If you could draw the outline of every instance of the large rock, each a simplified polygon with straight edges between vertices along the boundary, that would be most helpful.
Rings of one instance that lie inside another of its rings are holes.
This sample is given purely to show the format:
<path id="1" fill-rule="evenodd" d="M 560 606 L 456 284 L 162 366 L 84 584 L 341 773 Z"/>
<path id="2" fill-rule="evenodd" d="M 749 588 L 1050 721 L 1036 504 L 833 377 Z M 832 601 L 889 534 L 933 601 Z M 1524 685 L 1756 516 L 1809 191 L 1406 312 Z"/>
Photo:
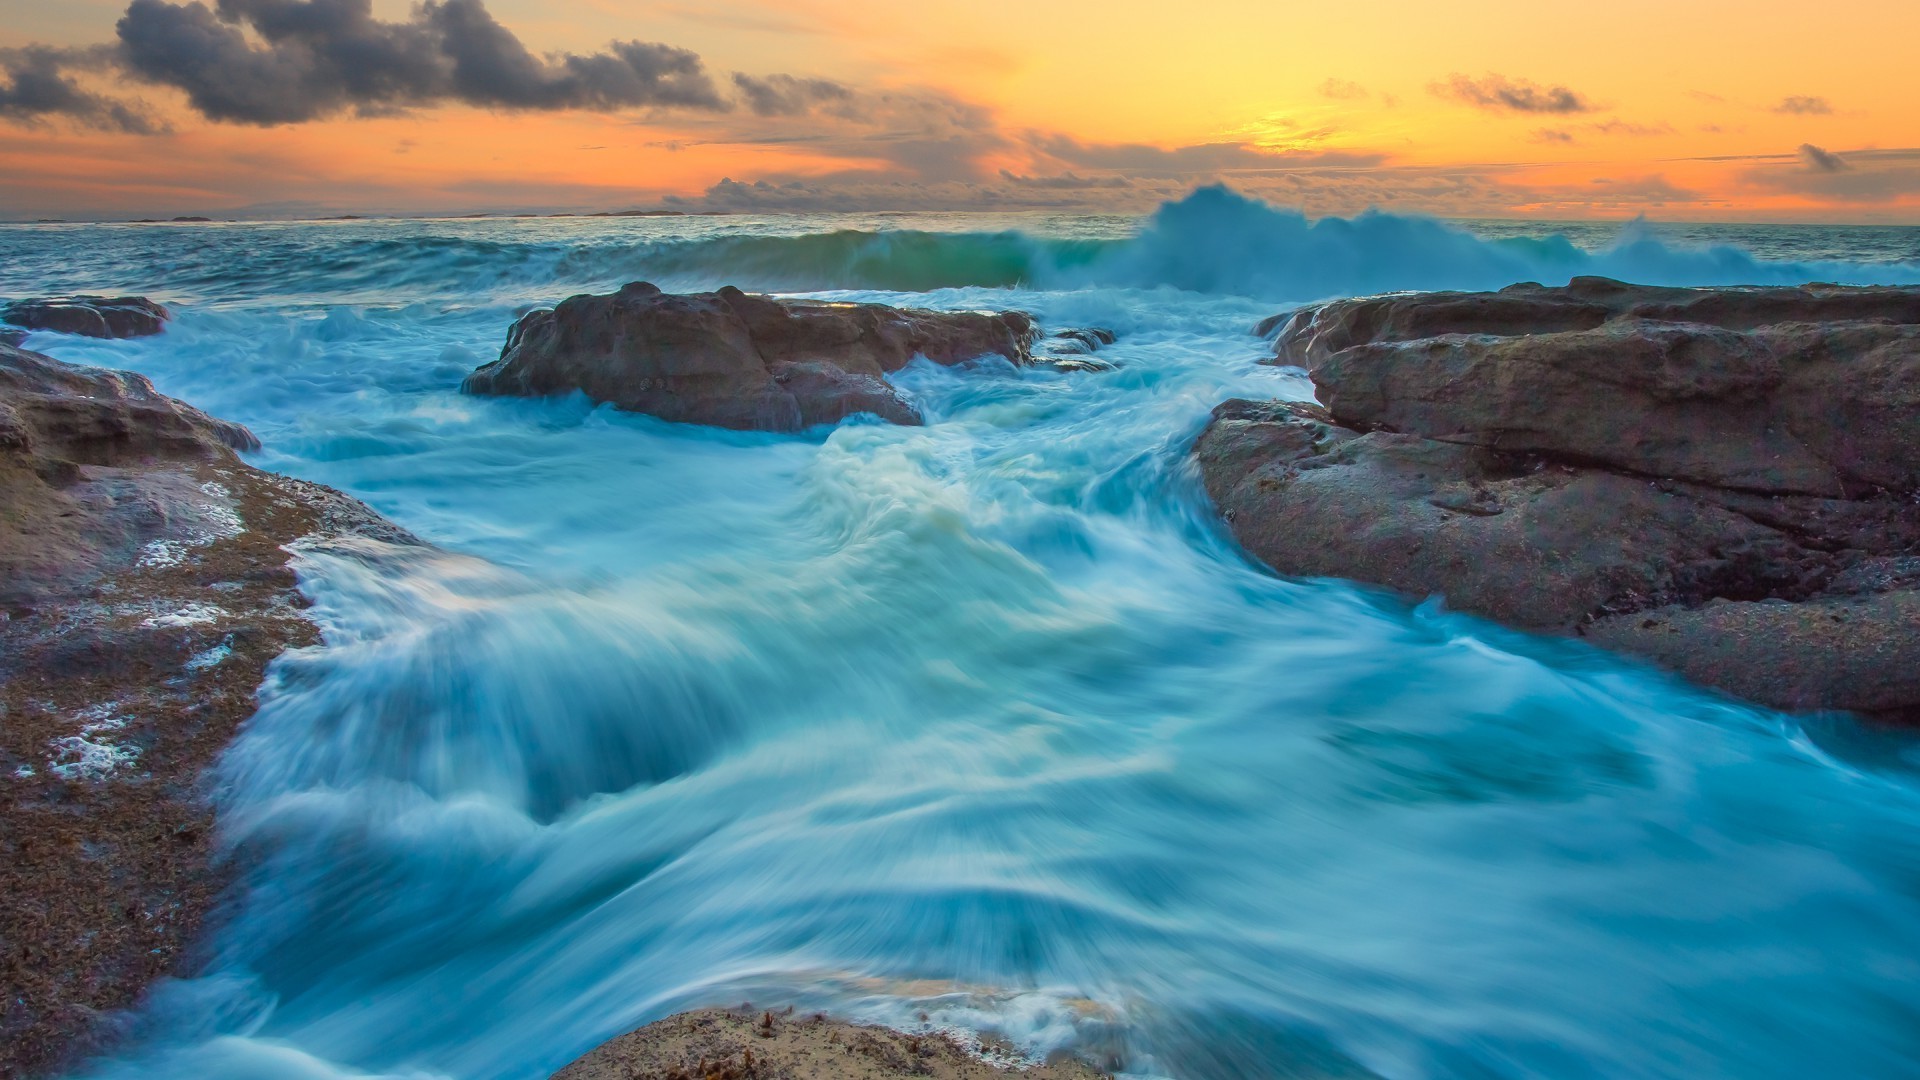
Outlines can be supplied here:
<path id="1" fill-rule="evenodd" d="M 1407 295 L 1336 302 L 1280 319 L 1275 361 L 1307 367 L 1323 406 L 1235 401 L 1221 406 L 1196 449 L 1207 487 L 1245 548 L 1283 573 L 1355 578 L 1416 594 L 1442 593 L 1453 606 L 1536 631 L 1579 634 L 1771 706 L 1920 716 L 1920 362 L 1920 289 L 1648 289 L 1583 278 L 1563 290 L 1524 284 L 1495 294 Z"/>
<path id="2" fill-rule="evenodd" d="M 6 306 L 3 313 L 4 321 L 27 330 L 43 330 L 99 338 L 126 338 L 159 334 L 171 315 L 165 307 L 144 297 L 130 296 L 113 297 L 80 295 L 76 296 L 16 301 Z"/>
<path id="3" fill-rule="evenodd" d="M 1849 496 L 1920 485 L 1920 289 L 1850 289 L 1834 286 L 1733 290 L 1639 289 L 1600 279 L 1579 279 L 1562 290 L 1522 284 L 1496 294 L 1442 294 L 1349 300 L 1294 315 L 1284 326 L 1276 346 L 1277 360 L 1307 367 L 1328 410 L 1338 422 L 1511 451 L 1580 459 L 1619 470 L 1767 493 Z"/>
<path id="4" fill-rule="evenodd" d="M 264 670 L 281 651 L 319 640 L 290 566 L 287 545 L 347 534 L 404 544 L 412 538 L 337 491 L 254 470 L 234 454 L 259 445 L 248 431 L 160 394 L 142 376 L 74 365 L 0 344 L 0 778 L 0 939 L 7 992 L 0 1014 L 0 1076 L 53 1073 L 112 1037 L 112 1011 L 133 1003 L 149 981 L 179 968 L 228 879 L 216 862 L 212 810 L 201 798 L 201 775 L 252 711 Z"/>
<path id="5" fill-rule="evenodd" d="M 479 394 L 541 397 L 582 391 L 591 399 L 670 420 L 740 429 L 792 431 L 866 412 L 903 425 L 920 423 L 921 415 L 883 378 L 920 356 L 945 365 L 996 355 L 1017 363 L 1028 362 L 1036 327 L 1024 313 L 936 312 L 863 304 L 776 300 L 727 287 L 712 293 L 675 295 L 638 281 L 610 295 L 578 295 L 522 317 L 511 329 L 500 359 L 476 369 L 463 383 L 463 391 Z"/>

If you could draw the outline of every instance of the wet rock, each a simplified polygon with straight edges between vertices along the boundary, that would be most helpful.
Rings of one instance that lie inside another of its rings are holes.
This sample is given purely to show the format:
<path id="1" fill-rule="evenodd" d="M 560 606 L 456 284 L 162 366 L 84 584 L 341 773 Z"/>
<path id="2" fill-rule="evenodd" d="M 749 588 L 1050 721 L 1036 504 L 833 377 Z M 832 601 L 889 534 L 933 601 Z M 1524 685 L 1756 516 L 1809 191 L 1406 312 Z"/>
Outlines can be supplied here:
<path id="1" fill-rule="evenodd" d="M 591 399 L 670 420 L 740 429 L 791 431 L 865 412 L 899 423 L 919 423 L 919 413 L 883 379 L 921 355 L 938 364 L 956 364 L 996 354 L 1016 363 L 1029 363 L 1035 326 L 1024 313 L 937 312 L 872 305 L 772 299 L 727 287 L 713 293 L 674 295 L 639 281 L 609 295 L 580 295 L 522 317 L 510 331 L 500 359 L 476 369 L 463 383 L 462 390 L 476 394 L 538 397 L 582 391 Z"/>
<path id="2" fill-rule="evenodd" d="M 370 543 L 418 543 L 356 501 L 331 490 L 254 470 L 234 454 L 258 444 L 246 430 L 159 394 L 140 375 L 70 365 L 36 353 L 0 345 L 0 732 L 0 936 L 7 953 L 7 999 L 0 1011 L 0 1076 L 53 1073 L 111 1040 L 117 1029 L 111 1011 L 130 1005 L 153 978 L 177 973 L 228 879 L 215 862 L 211 808 L 199 797 L 202 776 L 252 710 L 266 666 L 284 650 L 317 642 L 285 545 L 351 534 Z"/>
<path id="3" fill-rule="evenodd" d="M 1222 405 L 1195 448 L 1206 486 L 1246 549 L 1283 573 L 1354 578 L 1418 595 L 1441 593 L 1453 606 L 1531 630 L 1575 634 L 1658 662 L 1703 683 L 1783 709 L 1840 708 L 1895 716 L 1920 711 L 1920 621 L 1913 618 L 1920 552 L 1920 288 L 1653 289 L 1585 278 L 1562 290 L 1524 284 L 1496 293 L 1407 295 L 1336 302 L 1278 319 L 1275 362 L 1307 367 L 1323 405 L 1235 401 Z"/>
<path id="4" fill-rule="evenodd" d="M 127 338 L 159 334 L 171 315 L 164 306 L 143 297 L 131 296 L 113 297 L 81 295 L 77 296 L 22 300 L 6 305 L 3 321 L 28 330 L 41 330 L 99 338 Z"/>
<path id="5" fill-rule="evenodd" d="M 1051 351 L 1062 354 L 1091 353 L 1116 342 L 1117 336 L 1114 331 L 1102 328 L 1071 328 L 1058 331 L 1048 336 L 1047 346 Z"/>
<path id="6" fill-rule="evenodd" d="M 922 1076 L 939 1080 L 988 1080 L 1010 1076 L 1036 1080 L 1102 1080 L 1108 1075 L 1070 1057 L 1026 1068 L 999 1066 L 982 1059 L 944 1032 L 918 1034 L 830 1019 L 821 1014 L 795 1015 L 793 1009 L 761 1010 L 744 1007 L 740 1010 L 706 1009 L 674 1015 L 607 1042 L 553 1075 L 552 1080 L 628 1080 L 635 1077 L 699 1080 L 746 1080 L 765 1077 L 786 1080 L 891 1080 Z"/>
<path id="7" fill-rule="evenodd" d="M 1062 357 L 1049 360 L 1049 365 L 1055 369 L 1064 372 L 1091 373 L 1117 370 L 1117 365 L 1107 361 L 1084 357 Z"/>
<path id="8" fill-rule="evenodd" d="M 1036 358 L 1036 362 L 1044 364 L 1062 372 L 1083 373 L 1103 372 L 1117 370 L 1118 364 L 1095 358 L 1091 354 L 1116 341 L 1117 337 L 1113 331 L 1102 328 L 1068 328 L 1049 334 L 1043 344 L 1048 354 Z"/>

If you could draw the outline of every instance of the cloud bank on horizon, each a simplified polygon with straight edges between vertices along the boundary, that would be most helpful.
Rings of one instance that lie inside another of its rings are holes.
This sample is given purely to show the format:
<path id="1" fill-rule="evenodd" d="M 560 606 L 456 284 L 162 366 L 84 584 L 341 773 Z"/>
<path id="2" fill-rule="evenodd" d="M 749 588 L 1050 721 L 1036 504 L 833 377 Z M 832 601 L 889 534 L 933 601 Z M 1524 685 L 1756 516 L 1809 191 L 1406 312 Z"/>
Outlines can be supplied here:
<path id="1" fill-rule="evenodd" d="M 1137 211 L 1216 180 L 1315 213 L 1349 212 L 1371 205 L 1453 214 L 1729 214 L 1746 204 L 1850 213 L 1920 213 L 1920 151 L 1832 141 L 1852 113 L 1802 85 L 1743 104 L 1717 92 L 1687 90 L 1686 105 L 1727 117 L 1709 124 L 1627 114 L 1614 93 L 1494 71 L 1429 75 L 1422 95 L 1337 74 L 1307 80 L 1295 96 L 1305 103 L 1182 142 L 1085 136 L 1070 121 L 1049 125 L 1010 119 L 1010 111 L 1035 112 L 1031 98 L 995 102 L 926 81 L 729 69 L 685 45 L 615 35 L 594 49 L 537 49 L 479 0 L 422 0 L 400 17 L 380 18 L 371 0 L 130 0 L 105 41 L 0 45 L 0 118 L 49 163 L 81 143 L 135 172 L 142 142 L 217 141 L 237 167 L 224 182 L 205 169 L 181 168 L 179 178 L 97 179 L 97 204 L 184 197 L 239 206 L 298 171 L 301 142 L 284 133 L 411 123 L 418 132 L 391 144 L 394 157 L 414 151 L 467 110 L 495 114 L 524 134 L 532 117 L 556 127 L 592 117 L 604 139 L 546 155 L 581 158 L 572 175 L 557 177 L 550 161 L 523 163 L 521 176 L 476 157 L 445 161 L 433 179 L 386 180 L 377 165 L 333 186 L 336 206 L 356 208 L 413 197 L 425 207 L 512 203 L 539 207 L 635 204 L 735 210 L 882 210 L 1082 207 Z M 733 7 L 767 8 L 747 0 L 700 14 L 736 34 L 825 35 L 829 20 L 754 21 Z M 1739 139 L 1748 127 L 1767 126 L 1793 134 L 1739 154 L 1688 153 L 1683 141 Z M 35 176 L 32 157 L 23 176 L 0 184 L 19 206 L 73 189 Z M 612 148 L 625 165 L 608 168 L 583 156 Z M 1455 131 L 1451 145 L 1420 142 L 1422 132 Z M 1920 145 L 1910 114 L 1895 132 Z M 690 176 L 698 161 L 714 162 L 704 182 Z M 654 183 L 636 183 L 620 171 L 649 173 Z M 252 145 L 228 131 L 260 130 Z"/>

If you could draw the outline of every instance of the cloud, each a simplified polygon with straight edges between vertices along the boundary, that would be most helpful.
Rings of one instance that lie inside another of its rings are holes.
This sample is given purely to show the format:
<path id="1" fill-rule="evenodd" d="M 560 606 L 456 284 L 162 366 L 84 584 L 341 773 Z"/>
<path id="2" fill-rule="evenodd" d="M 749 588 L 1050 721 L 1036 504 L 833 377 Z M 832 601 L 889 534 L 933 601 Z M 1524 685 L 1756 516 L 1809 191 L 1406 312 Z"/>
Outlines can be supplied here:
<path id="1" fill-rule="evenodd" d="M 1662 176 L 1657 174 L 1632 178 L 1594 178 L 1589 185 L 1598 191 L 1602 199 L 1616 203 L 1633 203 L 1657 206 L 1673 203 L 1695 203 L 1703 198 L 1702 193 L 1675 185 Z"/>
<path id="2" fill-rule="evenodd" d="M 1823 97 L 1795 95 L 1784 98 L 1772 111 L 1782 114 L 1793 115 L 1830 115 L 1834 110 L 1829 101 Z"/>
<path id="3" fill-rule="evenodd" d="M 1051 190 L 1079 190 L 1124 189 L 1134 187 L 1134 181 L 1124 176 L 1083 177 L 1070 172 L 1054 176 L 1023 176 L 1004 169 L 1000 173 L 1001 179 L 1015 186 Z"/>
<path id="4" fill-rule="evenodd" d="M 121 62 L 137 77 L 184 91 L 193 107 L 209 119 L 267 126 L 311 120 L 351 109 L 368 115 L 445 102 L 513 109 L 616 108 L 659 105 L 723 111 L 727 106 L 695 53 L 663 44 L 615 40 L 602 53 L 535 56 L 477 0 L 425 0 L 404 23 L 375 19 L 370 0 L 219 0 L 213 9 L 198 1 L 178 5 L 161 0 L 133 0 L 117 25 Z"/>
<path id="5" fill-rule="evenodd" d="M 1323 97 L 1335 100 L 1359 100 L 1368 98 L 1371 94 L 1365 87 L 1356 82 L 1330 77 L 1318 86 L 1318 93 Z"/>
<path id="6" fill-rule="evenodd" d="M 1599 134 L 1638 137 L 1646 137 L 1673 134 L 1675 129 L 1670 125 L 1665 123 L 1648 125 L 1626 121 L 1615 118 L 1589 124 L 1589 128 Z"/>
<path id="7" fill-rule="evenodd" d="M 1385 155 L 1337 151 L 1315 152 L 1276 152 L 1240 142 L 1206 143 L 1168 149 L 1144 144 L 1086 143 L 1066 134 L 1029 132 L 1026 141 L 1033 150 L 1068 167 L 1120 171 L 1131 175 L 1181 177 L 1228 173 L 1285 170 L 1365 167 L 1381 164 Z"/>
<path id="8" fill-rule="evenodd" d="M 1803 143 L 1798 149 L 1798 156 L 1810 170 L 1822 173 L 1833 173 L 1851 170 L 1852 166 L 1838 154 L 1832 153 L 1810 143 Z"/>
<path id="9" fill-rule="evenodd" d="M 5 73 L 6 83 L 0 86 L 0 117 L 29 125 L 44 123 L 49 117 L 60 116 L 80 127 L 134 134 L 155 134 L 167 129 L 142 103 L 118 100 L 83 88 L 69 72 L 75 68 L 101 68 L 111 62 L 110 50 L 95 48 L 67 49 L 33 44 L 22 48 L 0 49 L 0 71 Z"/>
<path id="10" fill-rule="evenodd" d="M 784 74 L 758 77 L 736 72 L 731 80 L 751 110 L 760 116 L 792 116 L 804 114 L 818 107 L 845 107 L 853 103 L 855 94 L 848 86 L 828 80 L 796 77 Z"/>
<path id="11" fill-rule="evenodd" d="M 1571 144 L 1576 141 L 1575 136 L 1567 130 L 1542 128 L 1534 131 L 1530 137 L 1531 141 L 1542 143 L 1557 144 Z"/>
<path id="12" fill-rule="evenodd" d="M 1463 74 L 1454 74 L 1444 81 L 1431 83 L 1428 90 L 1436 96 L 1451 99 L 1482 109 L 1540 114 L 1577 114 L 1593 111 L 1596 107 L 1588 98 L 1564 86 L 1544 86 L 1525 80 L 1515 80 L 1494 73 L 1476 80 Z"/>
<path id="13" fill-rule="evenodd" d="M 1741 179 L 1751 187 L 1836 204 L 1894 204 L 1913 205 L 1920 200 L 1920 149 L 1910 148 L 1852 150 L 1841 153 L 1829 151 L 1811 144 L 1802 144 L 1795 154 L 1764 158 L 1741 174 Z"/>

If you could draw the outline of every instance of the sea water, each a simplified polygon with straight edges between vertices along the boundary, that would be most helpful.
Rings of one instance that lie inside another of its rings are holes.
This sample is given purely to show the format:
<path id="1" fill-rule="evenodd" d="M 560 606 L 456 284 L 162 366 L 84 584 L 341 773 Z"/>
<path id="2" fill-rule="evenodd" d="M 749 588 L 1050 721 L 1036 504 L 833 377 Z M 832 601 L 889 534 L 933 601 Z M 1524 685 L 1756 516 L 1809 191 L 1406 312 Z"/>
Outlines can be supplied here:
<path id="1" fill-rule="evenodd" d="M 0 294 L 135 290 L 170 303 L 177 317 L 162 336 L 110 343 L 36 333 L 28 345 L 77 362 L 128 368 L 265 440 L 255 464 L 343 488 L 431 543 L 430 550 L 363 543 L 306 550 L 299 568 L 328 642 L 283 657 L 219 772 L 224 843 L 248 869 L 199 975 L 161 984 L 106 1077 L 538 1079 L 610 1036 L 686 1007 L 754 1001 L 910 1027 L 999 1032 L 1033 1055 L 1073 1047 L 1132 1075 L 1181 1077 L 1890 1077 L 1920 1074 L 1920 746 L 1842 717 L 1783 717 L 1718 697 L 1636 663 L 1345 582 L 1277 578 L 1240 553 L 1208 507 L 1188 451 L 1213 405 L 1231 396 L 1310 397 L 1249 330 L 1261 318 L 1322 297 L 1410 288 L 1488 288 L 1588 274 L 1676 284 L 1920 281 L 1920 229 L 1452 224 L 1380 213 L 1317 221 L 1206 189 L 1149 217 L 872 215 L 21 227 L 0 228 Z M 1113 372 L 914 365 L 896 379 L 930 419 L 919 429 L 859 421 L 784 437 L 669 424 L 586 403 L 465 398 L 456 388 L 526 309 L 637 279 L 950 308 L 1026 308 L 1048 327 L 1111 327 Z"/>

